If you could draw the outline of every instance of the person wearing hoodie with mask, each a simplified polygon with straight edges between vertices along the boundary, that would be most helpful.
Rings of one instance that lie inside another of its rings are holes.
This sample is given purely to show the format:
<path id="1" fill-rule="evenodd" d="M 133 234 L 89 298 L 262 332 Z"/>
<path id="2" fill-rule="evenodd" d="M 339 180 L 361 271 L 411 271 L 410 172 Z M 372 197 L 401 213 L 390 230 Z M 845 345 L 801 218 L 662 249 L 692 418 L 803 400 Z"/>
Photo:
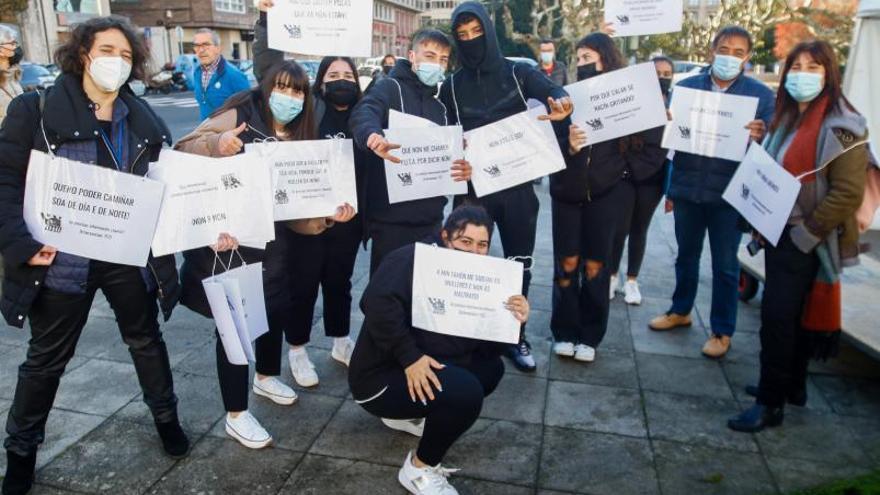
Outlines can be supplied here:
<path id="1" fill-rule="evenodd" d="M 546 104 L 549 114 L 547 118 L 554 122 L 554 128 L 561 141 L 567 137 L 568 118 L 574 107 L 563 89 L 544 75 L 540 69 L 506 60 L 500 50 L 493 22 L 483 5 L 475 1 L 467 1 L 459 5 L 452 13 L 453 34 L 460 68 L 443 83 L 439 98 L 449 111 L 449 123 L 463 125 L 464 132 L 487 125 L 528 110 L 527 100 L 534 99 Z M 479 204 L 487 210 L 497 225 L 505 257 L 514 257 L 525 261 L 526 267 L 523 284 L 523 294 L 527 295 L 530 282 L 531 257 L 534 251 L 539 203 L 531 181 L 478 199 L 470 186 L 468 195 L 456 199 L 457 204 L 464 203 Z M 536 365 L 523 329 L 522 341 L 507 351 L 518 370 L 535 371 Z"/>
<path id="2" fill-rule="evenodd" d="M 423 118 L 442 126 L 452 124 L 447 107 L 436 98 L 437 86 L 443 79 L 449 60 L 451 45 L 447 36 L 438 30 L 424 29 L 414 34 L 408 59 L 399 59 L 387 77 L 377 81 L 375 85 L 354 108 L 349 122 L 357 148 L 372 152 L 366 161 L 365 185 L 366 235 L 372 240 L 370 270 L 372 276 L 386 255 L 400 247 L 420 240 L 439 230 L 447 197 L 441 196 L 390 204 L 387 191 L 384 160 L 391 162 L 391 166 L 400 161 L 390 153 L 401 146 L 385 139 L 383 130 L 388 128 L 389 111 L 393 110 Z M 451 168 L 451 174 L 455 181 L 465 181 L 470 179 L 470 165 L 464 160 L 457 160 Z"/>
<path id="3" fill-rule="evenodd" d="M 710 336 L 702 350 L 704 356 L 715 359 L 721 358 L 728 352 L 736 325 L 739 267 L 737 256 L 741 235 L 738 225 L 739 212 L 720 198 L 740 163 L 736 161 L 702 156 L 678 151 L 673 158 L 672 171 L 667 198 L 674 203 L 675 230 L 678 252 L 675 266 L 676 282 L 670 310 L 650 321 L 649 328 L 655 331 L 665 331 L 692 325 L 690 313 L 694 306 L 699 280 L 699 264 L 705 237 L 708 231 L 712 262 L 712 299 L 710 317 Z M 759 102 L 756 118 L 747 125 L 752 140 L 760 142 L 764 135 L 766 126 L 773 118 L 773 92 L 761 82 L 744 74 L 744 67 L 751 57 L 753 43 L 750 33 L 739 26 L 727 26 L 717 32 L 712 43 L 712 64 L 709 70 L 681 81 L 678 86 L 694 89 L 757 98 Z"/>

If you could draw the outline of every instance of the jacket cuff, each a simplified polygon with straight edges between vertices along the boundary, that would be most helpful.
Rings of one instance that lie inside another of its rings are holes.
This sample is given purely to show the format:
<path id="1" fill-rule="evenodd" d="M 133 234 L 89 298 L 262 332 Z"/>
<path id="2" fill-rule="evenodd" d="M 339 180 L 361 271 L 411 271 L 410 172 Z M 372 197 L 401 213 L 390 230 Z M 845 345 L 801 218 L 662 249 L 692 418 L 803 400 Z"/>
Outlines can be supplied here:
<path id="1" fill-rule="evenodd" d="M 24 264 L 40 251 L 44 244 L 38 242 L 31 238 L 28 238 L 14 243 L 3 250 L 3 256 L 6 261 L 12 265 L 20 265 Z"/>
<path id="2" fill-rule="evenodd" d="M 407 340 L 395 349 L 395 356 L 401 366 L 405 369 L 420 359 L 424 354 L 409 337 Z"/>
<path id="3" fill-rule="evenodd" d="M 821 241 L 822 239 L 814 235 L 803 225 L 796 225 L 790 230 L 790 234 L 791 239 L 797 248 L 804 253 L 811 253 Z"/>

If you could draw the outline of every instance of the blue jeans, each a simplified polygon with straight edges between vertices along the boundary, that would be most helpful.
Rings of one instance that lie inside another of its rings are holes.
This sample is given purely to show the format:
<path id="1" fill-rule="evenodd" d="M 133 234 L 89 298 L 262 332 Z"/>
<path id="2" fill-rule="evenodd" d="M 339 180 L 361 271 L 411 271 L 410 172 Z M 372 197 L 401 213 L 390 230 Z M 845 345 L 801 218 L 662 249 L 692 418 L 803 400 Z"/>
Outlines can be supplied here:
<path id="1" fill-rule="evenodd" d="M 737 227 L 739 215 L 731 206 L 724 202 L 712 204 L 699 203 L 678 199 L 674 201 L 675 234 L 678 245 L 678 255 L 675 266 L 676 276 L 676 286 L 673 296 L 670 312 L 681 315 L 687 315 L 692 311 L 698 289 L 700 260 L 705 236 L 708 230 L 713 273 L 710 323 L 713 334 L 732 336 L 736 326 L 738 298 L 739 265 L 737 255 L 742 234 Z"/>

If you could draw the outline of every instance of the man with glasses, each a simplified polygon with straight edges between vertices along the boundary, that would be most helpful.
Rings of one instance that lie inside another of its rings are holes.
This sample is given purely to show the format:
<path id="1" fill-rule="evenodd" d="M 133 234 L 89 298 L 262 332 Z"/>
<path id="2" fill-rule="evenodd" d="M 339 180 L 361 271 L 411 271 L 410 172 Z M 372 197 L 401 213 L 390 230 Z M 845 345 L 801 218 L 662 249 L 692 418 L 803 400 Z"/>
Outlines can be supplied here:
<path id="1" fill-rule="evenodd" d="M 193 83 L 194 95 L 199 105 L 200 119 L 205 119 L 224 103 L 229 96 L 243 90 L 251 88 L 247 78 L 240 70 L 228 63 L 221 54 L 222 50 L 218 34 L 210 29 L 204 28 L 198 30 L 193 39 L 193 45 L 199 64 L 194 71 L 194 79 Z"/>

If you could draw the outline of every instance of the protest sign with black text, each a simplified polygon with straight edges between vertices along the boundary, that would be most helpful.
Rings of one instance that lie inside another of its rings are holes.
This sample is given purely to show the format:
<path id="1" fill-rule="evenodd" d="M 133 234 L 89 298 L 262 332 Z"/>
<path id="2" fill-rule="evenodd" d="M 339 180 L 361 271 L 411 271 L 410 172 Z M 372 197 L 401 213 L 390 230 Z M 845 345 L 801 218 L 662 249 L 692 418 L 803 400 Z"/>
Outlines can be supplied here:
<path id="1" fill-rule="evenodd" d="M 393 204 L 401 202 L 434 197 L 467 193 L 467 182 L 454 182 L 451 176 L 451 168 L 454 161 L 462 158 L 462 129 L 459 125 L 428 128 L 394 128 L 385 130 L 385 136 L 388 141 L 402 146 L 399 150 L 395 150 L 393 154 L 400 159 L 400 164 L 385 160 L 385 172 L 389 204 Z"/>
<path id="2" fill-rule="evenodd" d="M 320 56 L 370 57 L 372 45 L 373 13 L 373 0 L 274 0 L 274 6 L 267 12 L 267 32 L 269 48 L 291 53 Z"/>

